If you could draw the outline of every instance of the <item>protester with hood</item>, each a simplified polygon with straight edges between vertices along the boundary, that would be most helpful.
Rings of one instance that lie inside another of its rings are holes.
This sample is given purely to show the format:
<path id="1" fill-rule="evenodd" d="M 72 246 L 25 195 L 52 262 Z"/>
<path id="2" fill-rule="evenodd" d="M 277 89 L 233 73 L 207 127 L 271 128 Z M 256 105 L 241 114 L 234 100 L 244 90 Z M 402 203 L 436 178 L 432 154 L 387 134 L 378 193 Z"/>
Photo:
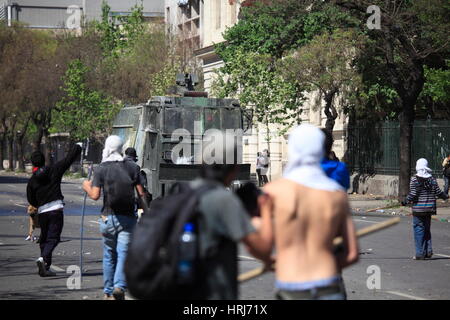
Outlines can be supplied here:
<path id="1" fill-rule="evenodd" d="M 103 266 L 104 288 L 104 299 L 109 300 L 124 300 L 125 296 L 126 284 L 124 269 L 124 264 L 130 240 L 131 233 L 136 223 L 137 219 L 135 212 L 135 188 L 140 196 L 144 196 L 144 191 L 139 179 L 140 171 L 138 167 L 134 162 L 124 161 L 122 154 L 122 149 L 123 143 L 120 137 L 113 135 L 106 138 L 102 162 L 95 170 L 94 174 L 93 181 L 83 181 L 83 188 L 91 199 L 96 200 L 100 198 L 101 189 L 103 189 L 103 207 L 101 211 L 100 226 L 100 231 L 103 237 Z"/>
<path id="2" fill-rule="evenodd" d="M 428 161 L 423 158 L 416 161 L 416 175 L 411 178 L 410 185 L 410 191 L 405 200 L 401 204 L 412 203 L 413 225 L 415 244 L 415 253 L 414 260 L 422 260 L 431 258 L 433 254 L 431 238 L 431 216 L 436 214 L 436 198 L 448 199 L 448 196 L 440 189 L 436 180 L 431 174 L 432 170 L 428 166 Z"/>
<path id="3" fill-rule="evenodd" d="M 347 167 L 345 163 L 339 161 L 332 150 L 331 151 L 334 140 L 330 131 L 326 129 L 322 129 L 322 131 L 325 135 L 325 142 L 324 147 L 325 151 L 325 155 L 320 164 L 322 168 L 325 172 L 327 176 L 339 183 L 344 191 L 348 190 L 350 186 L 350 175 L 348 171 Z"/>
<path id="4" fill-rule="evenodd" d="M 61 182 L 63 175 L 81 153 L 81 147 L 75 144 L 64 159 L 51 166 L 45 166 L 45 158 L 42 152 L 38 151 L 33 152 L 31 156 L 31 160 L 33 167 L 33 173 L 27 185 L 27 198 L 30 205 L 36 208 L 39 215 L 39 223 L 41 228 L 40 241 L 40 245 L 41 255 L 36 261 L 38 268 L 38 273 L 41 277 L 54 276 L 54 272 L 50 271 L 50 267 L 52 263 L 52 253 L 60 241 L 60 237 L 63 227 L 63 219 L 64 197 L 61 191 Z"/>
<path id="5" fill-rule="evenodd" d="M 283 174 L 283 178 L 265 185 L 264 190 L 272 200 L 271 206 L 263 205 L 260 209 L 265 210 L 269 209 L 273 216 L 273 231 L 267 233 L 273 235 L 276 254 L 276 278 L 277 298 L 289 300 L 339 300 L 346 299 L 346 295 L 343 280 L 341 276 L 342 269 L 358 261 L 358 246 L 347 195 L 343 190 L 342 186 L 325 174 L 320 165 L 325 150 L 324 146 L 325 134 L 318 128 L 309 124 L 302 124 L 290 133 L 288 144 L 288 164 Z M 343 237 L 343 250 L 336 252 L 333 241 L 337 237 Z"/>

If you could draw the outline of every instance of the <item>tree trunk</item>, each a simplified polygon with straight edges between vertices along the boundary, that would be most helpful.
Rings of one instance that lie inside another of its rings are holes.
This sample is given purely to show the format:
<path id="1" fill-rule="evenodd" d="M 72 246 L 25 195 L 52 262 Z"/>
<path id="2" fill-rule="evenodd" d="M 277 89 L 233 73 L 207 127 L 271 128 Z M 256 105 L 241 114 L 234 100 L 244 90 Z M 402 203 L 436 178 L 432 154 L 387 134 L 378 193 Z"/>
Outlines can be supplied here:
<path id="1" fill-rule="evenodd" d="M 3 165 L 3 161 L 6 157 L 5 147 L 7 138 L 8 128 L 6 121 L 6 117 L 4 115 L 1 120 L 1 123 L 3 130 L 1 137 L 0 146 L 0 158 L 1 164 L 0 162 L 0 167 L 3 171 L 5 169 Z"/>
<path id="2" fill-rule="evenodd" d="M 5 143 L 5 135 L 2 133 L 0 137 L 0 170 L 4 170 L 3 161 L 5 157 L 4 151 Z"/>
<path id="3" fill-rule="evenodd" d="M 335 123 L 335 121 L 338 115 L 336 109 L 333 104 L 333 100 L 336 93 L 336 90 L 335 90 L 325 93 L 324 99 L 325 101 L 325 107 L 324 111 L 327 117 L 326 123 L 325 124 L 325 128 L 331 132 L 332 134 Z"/>
<path id="4" fill-rule="evenodd" d="M 400 128 L 400 140 L 399 138 L 400 145 L 399 156 L 400 154 L 399 182 L 399 186 L 398 197 L 399 201 L 403 201 L 409 192 L 409 188 L 411 171 L 411 149 L 413 130 L 414 116 L 413 112 L 404 112 L 399 116 Z"/>
<path id="5" fill-rule="evenodd" d="M 9 135 L 7 139 L 8 160 L 9 165 L 9 169 L 10 171 L 14 171 L 15 166 L 14 165 L 14 158 L 13 149 L 14 141 L 14 137 L 13 135 Z"/>
<path id="6" fill-rule="evenodd" d="M 46 161 L 47 162 L 45 162 L 47 166 L 51 165 L 51 145 L 49 137 L 49 133 L 48 130 L 44 130 L 43 137 L 44 135 L 45 147 L 44 153 Z"/>
<path id="7" fill-rule="evenodd" d="M 14 145 L 15 129 L 17 122 L 18 121 L 14 118 L 15 119 L 11 120 L 10 131 L 8 135 L 7 133 L 7 142 L 8 154 L 9 168 L 10 172 L 15 170 L 14 160 Z"/>
<path id="8" fill-rule="evenodd" d="M 44 128 L 43 130 L 42 126 L 38 126 L 38 131 L 35 140 L 33 142 L 33 151 L 40 151 L 40 147 L 42 142 L 42 139 L 44 135 Z"/>
<path id="9" fill-rule="evenodd" d="M 17 134 L 16 139 L 16 148 L 18 156 L 17 155 L 18 162 L 18 166 L 19 170 L 24 171 L 25 171 L 25 166 L 24 149 L 23 147 L 24 139 L 26 135 L 28 128 L 29 122 L 29 118 L 25 123 L 20 131 L 21 132 Z"/>

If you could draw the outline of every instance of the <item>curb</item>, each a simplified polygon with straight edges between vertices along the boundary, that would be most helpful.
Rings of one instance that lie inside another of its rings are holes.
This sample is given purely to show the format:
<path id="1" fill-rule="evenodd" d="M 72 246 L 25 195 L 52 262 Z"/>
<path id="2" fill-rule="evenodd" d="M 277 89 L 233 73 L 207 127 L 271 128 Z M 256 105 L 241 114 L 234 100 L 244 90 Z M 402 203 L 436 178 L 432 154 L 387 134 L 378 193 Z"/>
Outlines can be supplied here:
<path id="1" fill-rule="evenodd" d="M 408 212 L 409 213 L 405 213 L 399 212 L 400 213 L 394 212 L 388 212 L 384 210 L 382 211 L 384 212 L 367 212 L 367 210 L 360 210 L 362 211 L 355 212 L 355 210 L 352 210 L 352 216 L 356 216 L 375 217 L 380 217 L 397 216 L 401 216 L 405 217 L 412 216 L 412 214 Z M 435 215 L 431 216 L 432 219 L 441 222 L 450 223 L 450 218 L 441 218 Z"/>

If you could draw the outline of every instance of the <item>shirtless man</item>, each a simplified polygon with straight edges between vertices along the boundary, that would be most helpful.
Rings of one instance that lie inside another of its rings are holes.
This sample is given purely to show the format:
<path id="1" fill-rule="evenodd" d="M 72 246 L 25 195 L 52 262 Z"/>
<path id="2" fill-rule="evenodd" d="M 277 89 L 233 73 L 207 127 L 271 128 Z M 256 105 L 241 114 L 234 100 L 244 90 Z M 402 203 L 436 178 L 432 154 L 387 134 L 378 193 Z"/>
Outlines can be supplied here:
<path id="1" fill-rule="evenodd" d="M 340 275 L 342 269 L 358 261 L 358 246 L 354 226 L 351 218 L 347 195 L 335 181 L 328 178 L 320 166 L 320 162 L 324 154 L 324 143 L 325 137 L 321 130 L 311 125 L 303 124 L 293 131 L 289 139 L 289 161 L 283 178 L 268 184 L 264 187 L 264 191 L 269 195 L 272 201 L 266 203 L 270 205 L 274 220 L 274 240 L 276 251 L 276 283 L 278 299 L 346 299 L 343 281 Z M 336 253 L 333 244 L 333 239 L 339 236 L 343 238 L 343 249 Z"/>

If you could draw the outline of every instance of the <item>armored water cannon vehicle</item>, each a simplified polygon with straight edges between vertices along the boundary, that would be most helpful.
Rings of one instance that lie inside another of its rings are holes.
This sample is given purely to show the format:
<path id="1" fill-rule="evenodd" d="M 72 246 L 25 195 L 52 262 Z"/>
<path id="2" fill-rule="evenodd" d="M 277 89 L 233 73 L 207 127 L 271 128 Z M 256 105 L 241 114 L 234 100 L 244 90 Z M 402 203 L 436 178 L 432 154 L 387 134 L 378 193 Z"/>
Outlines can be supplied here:
<path id="1" fill-rule="evenodd" d="M 170 96 L 153 96 L 147 103 L 131 106 L 126 106 L 120 111 L 113 124 L 113 134 L 120 136 L 124 141 L 124 150 L 128 147 L 135 147 L 138 157 L 138 162 L 147 181 L 147 188 L 154 198 L 165 195 L 176 182 L 189 181 L 198 177 L 201 164 L 201 154 L 203 137 L 211 129 L 215 129 L 221 132 L 242 132 L 246 130 L 249 116 L 240 106 L 237 99 L 225 99 L 207 98 L 207 93 L 193 91 L 193 85 L 197 80 L 195 76 L 189 75 L 177 75 L 178 95 Z M 242 141 L 237 141 L 237 149 L 234 159 L 239 165 L 239 175 L 233 184 L 235 188 L 244 182 L 250 180 L 250 164 L 242 164 Z M 242 135 L 237 134 L 236 139 L 242 139 Z"/>

